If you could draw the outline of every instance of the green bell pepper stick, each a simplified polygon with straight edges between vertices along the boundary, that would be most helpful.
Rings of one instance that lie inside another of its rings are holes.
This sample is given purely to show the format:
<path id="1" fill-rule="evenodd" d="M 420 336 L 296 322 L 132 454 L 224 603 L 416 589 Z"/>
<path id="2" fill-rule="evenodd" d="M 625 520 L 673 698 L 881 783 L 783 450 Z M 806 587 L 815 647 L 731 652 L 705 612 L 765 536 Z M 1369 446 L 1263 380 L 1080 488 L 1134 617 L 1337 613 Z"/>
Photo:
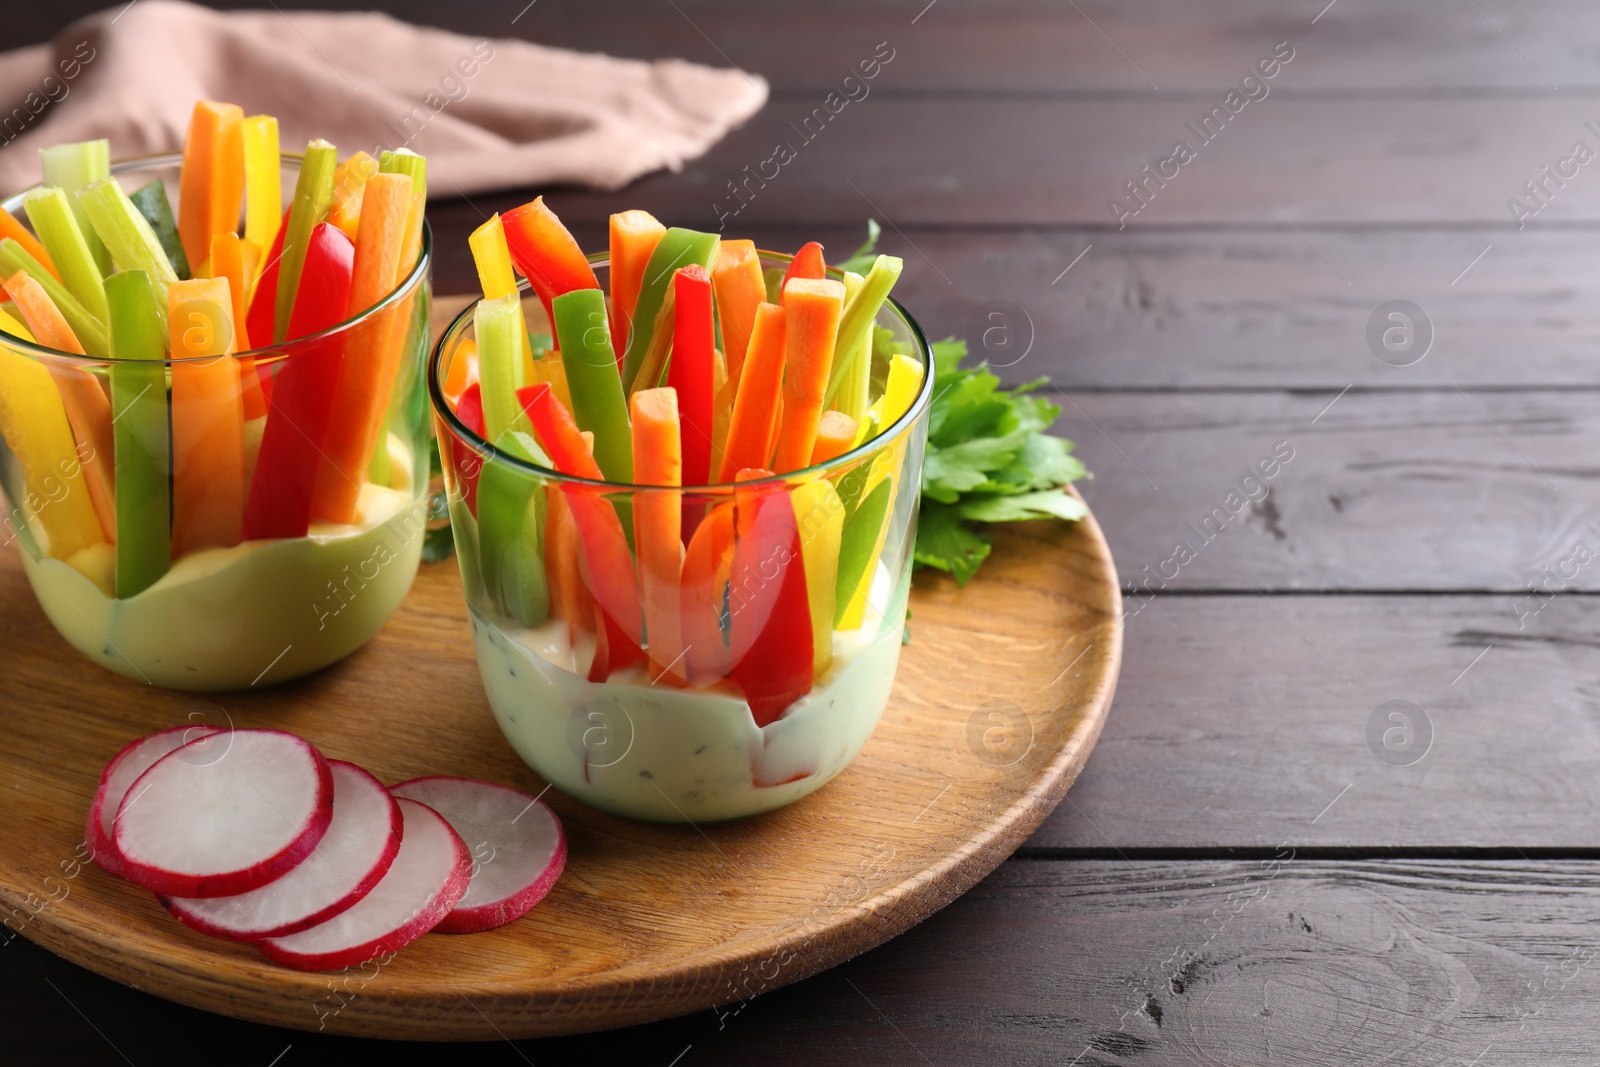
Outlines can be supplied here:
<path id="1" fill-rule="evenodd" d="M 24 197 L 24 206 L 33 229 L 59 271 L 63 284 L 89 312 L 103 321 L 107 315 L 103 275 L 85 239 L 94 232 L 88 224 L 81 226 L 66 193 L 57 186 L 32 190 Z"/>
<path id="2" fill-rule="evenodd" d="M 337 165 L 337 150 L 331 143 L 319 138 L 307 144 L 291 208 L 280 261 L 274 324 L 274 341 L 280 343 L 286 340 L 290 316 L 299 286 L 310 236 L 316 225 L 326 220 L 333 201 L 335 172 Z"/>
<path id="3" fill-rule="evenodd" d="M 583 289 L 561 294 L 552 301 L 556 333 L 572 401 L 574 418 L 580 430 L 593 432 L 595 460 L 608 481 L 630 484 L 633 478 L 632 435 L 622 382 L 616 371 L 616 361 L 609 334 L 604 297 L 600 289 Z M 635 336 L 650 334 L 648 330 L 637 330 Z M 662 303 L 659 293 L 654 305 Z"/>
<path id="4" fill-rule="evenodd" d="M 622 366 L 622 386 L 631 391 L 654 332 L 653 327 L 677 269 L 695 262 L 709 270 L 716 257 L 720 236 L 673 226 L 665 231 L 647 262 L 633 316 L 629 340 Z"/>
<path id="5" fill-rule="evenodd" d="M 148 183 L 129 196 L 130 202 L 149 225 L 157 238 L 173 271 L 179 280 L 187 280 L 193 276 L 182 245 L 164 184 L 159 178 Z"/>
<path id="6" fill-rule="evenodd" d="M 842 312 L 835 351 L 848 357 L 834 362 L 824 400 L 825 407 L 832 403 L 862 348 L 864 339 L 870 344 L 872 327 L 881 308 L 903 269 L 903 259 L 879 254 L 854 299 L 848 302 Z"/>
<path id="7" fill-rule="evenodd" d="M 165 328 L 168 288 L 179 280 L 155 232 L 115 180 L 111 179 L 91 184 L 78 194 L 79 203 L 102 241 L 111 252 L 114 264 L 121 270 L 137 270 L 146 273 L 154 286 L 158 297 L 162 323 Z"/>
<path id="8" fill-rule="evenodd" d="M 87 354 L 100 357 L 109 356 L 109 340 L 104 321 L 90 313 L 56 278 L 13 238 L 0 239 L 0 274 L 8 278 L 18 271 L 27 271 L 45 290 L 60 311 Z"/>
<path id="9" fill-rule="evenodd" d="M 40 154 L 44 185 L 59 187 L 70 196 L 92 182 L 110 178 L 109 140 L 100 139 L 86 142 L 61 144 L 41 149 Z M 102 276 L 107 276 L 113 272 L 112 258 L 86 219 L 73 201 L 73 208 L 77 212 L 86 242 Z"/>
<path id="10" fill-rule="evenodd" d="M 112 354 L 118 361 L 109 370 L 114 439 L 115 502 L 117 522 L 115 596 L 119 601 L 141 593 L 168 572 L 171 552 L 169 477 L 170 464 L 169 411 L 164 354 L 167 333 L 159 312 L 165 302 L 149 275 L 139 269 L 120 271 L 106 280 Z"/>
<path id="11" fill-rule="evenodd" d="M 479 474 L 477 502 L 478 506 L 479 558 L 485 592 L 504 616 L 527 628 L 541 624 L 549 614 L 549 595 L 544 562 L 544 535 L 546 516 L 546 497 L 543 480 L 502 460 L 489 459 Z M 550 461 L 528 433 L 510 429 L 495 439 L 496 448 L 526 461 L 548 467 Z"/>

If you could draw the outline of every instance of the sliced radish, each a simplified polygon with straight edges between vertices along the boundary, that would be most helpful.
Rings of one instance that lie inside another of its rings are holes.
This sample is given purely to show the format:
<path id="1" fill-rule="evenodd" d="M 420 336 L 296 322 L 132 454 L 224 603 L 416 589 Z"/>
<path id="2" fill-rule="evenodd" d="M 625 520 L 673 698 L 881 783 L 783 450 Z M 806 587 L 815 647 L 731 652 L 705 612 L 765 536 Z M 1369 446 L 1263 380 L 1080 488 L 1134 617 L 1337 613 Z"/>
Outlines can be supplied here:
<path id="1" fill-rule="evenodd" d="M 95 862 L 108 872 L 119 876 L 123 876 L 123 863 L 113 841 L 113 830 L 118 809 L 130 786 L 159 759 L 181 746 L 218 732 L 218 728 L 209 726 L 183 726 L 161 731 L 135 741 L 124 747 L 107 765 L 100 778 L 87 820 L 85 838 Z"/>
<path id="2" fill-rule="evenodd" d="M 467 892 L 472 859 L 463 841 L 442 817 L 426 805 L 408 799 L 397 799 L 404 821 L 401 849 L 386 874 L 366 897 L 348 910 L 303 932 L 257 942 L 263 954 L 273 961 L 302 970 L 323 971 L 358 965 L 400 949 L 435 927 Z"/>
<path id="3" fill-rule="evenodd" d="M 363 769 L 344 761 L 329 760 L 334 786 L 332 823 L 314 850 L 299 866 L 257 890 L 234 896 L 205 899 L 165 898 L 162 903 L 185 924 L 217 938 L 248 941 L 291 934 L 310 928 L 349 909 L 369 893 L 389 869 L 401 845 L 402 819 L 398 805 L 379 781 Z"/>
<path id="4" fill-rule="evenodd" d="M 178 748 L 160 759 L 132 784 L 118 810 L 113 839 L 128 879 L 166 896 L 197 898 L 236 895 L 261 887 L 295 867 L 316 847 L 331 822 L 333 786 L 329 765 L 311 744 L 291 734 L 276 730 L 242 729 L 220 732 Z"/>
<path id="5" fill-rule="evenodd" d="M 552 810 L 529 795 L 492 783 L 446 776 L 432 776 L 410 780 L 391 788 L 394 795 L 425 803 L 441 814 L 462 837 L 473 857 L 472 875 L 468 892 L 436 929 L 442 933 L 474 933 L 503 925 L 522 917 L 547 894 L 565 868 L 567 845 L 562 825 Z"/>

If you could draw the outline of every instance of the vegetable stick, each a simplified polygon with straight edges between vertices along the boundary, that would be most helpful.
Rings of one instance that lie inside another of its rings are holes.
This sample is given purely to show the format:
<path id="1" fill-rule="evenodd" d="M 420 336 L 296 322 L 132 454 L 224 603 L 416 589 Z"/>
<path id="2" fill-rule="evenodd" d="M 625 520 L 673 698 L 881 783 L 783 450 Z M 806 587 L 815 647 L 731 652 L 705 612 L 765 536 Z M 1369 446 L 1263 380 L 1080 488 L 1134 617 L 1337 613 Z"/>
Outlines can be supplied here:
<path id="1" fill-rule="evenodd" d="M 128 198 L 155 235 L 173 272 L 180 281 L 194 276 L 177 231 L 177 225 L 168 200 L 164 183 L 158 178 L 146 184 Z M 163 298 L 162 311 L 164 316 L 165 310 Z"/>
<path id="2" fill-rule="evenodd" d="M 171 368 L 172 472 L 173 482 L 173 559 L 208 546 L 230 547 L 240 542 L 245 501 L 245 474 L 242 385 L 232 354 L 232 298 L 223 279 L 192 279 L 174 283 L 168 290 L 169 345 L 175 362 Z"/>
<path id="3" fill-rule="evenodd" d="M 724 352 L 730 380 L 736 381 L 742 369 L 757 308 L 766 298 L 759 256 L 752 240 L 723 240 L 712 273 Z"/>
<path id="4" fill-rule="evenodd" d="M 619 358 L 626 352 L 631 331 L 632 318 L 638 299 L 646 265 L 666 228 L 648 212 L 635 209 L 611 215 L 609 221 L 609 258 L 612 335 Z"/>
<path id="5" fill-rule="evenodd" d="M 245 181 L 245 225 L 244 238 L 260 249 L 272 247 L 280 228 L 283 210 L 281 183 L 281 164 L 278 121 L 271 115 L 256 115 L 241 119 L 240 133 Z"/>
<path id="6" fill-rule="evenodd" d="M 165 365 L 166 331 L 157 287 L 145 271 L 134 269 L 117 272 L 106 280 L 112 353 L 118 361 L 109 370 L 113 416 L 117 527 L 114 591 L 118 600 L 137 596 L 167 573 L 171 562 L 169 414 Z"/>
<path id="7" fill-rule="evenodd" d="M 364 200 L 364 189 L 367 181 L 379 172 L 379 162 L 364 151 L 358 151 L 336 167 L 334 181 L 334 198 L 328 220 L 340 228 L 354 241 L 358 238 L 359 222 Z"/>
<path id="8" fill-rule="evenodd" d="M 597 621 L 595 654 L 588 673 L 589 681 L 604 681 L 615 671 L 646 660 L 642 647 L 644 620 L 638 580 L 618 512 L 593 486 L 561 485 L 581 536 L 582 558 L 587 584 L 594 594 Z M 549 386 L 541 383 L 521 391 L 524 408 L 557 470 L 574 476 L 598 480 L 601 476 L 599 465 L 583 443 L 573 417 L 554 398 Z"/>
<path id="9" fill-rule="evenodd" d="M 679 586 L 683 550 L 682 535 L 683 494 L 674 488 L 640 489 L 634 493 L 633 512 L 646 641 L 652 681 L 665 678 L 681 681 L 687 677 L 682 640 Z M 686 478 L 685 453 L 677 391 L 669 387 L 635 392 L 630 399 L 634 472 L 638 485 L 680 487 Z"/>
<path id="10" fill-rule="evenodd" d="M 104 322 L 94 316 L 50 273 L 13 238 L 0 239 L 0 278 L 8 277 L 23 270 L 43 288 L 56 308 L 66 320 L 73 334 L 88 355 L 102 357 L 109 354 L 109 342 Z"/>
<path id="11" fill-rule="evenodd" d="M 784 409 L 773 459 L 773 469 L 782 472 L 797 470 L 809 464 L 814 446 L 833 356 L 844 292 L 843 284 L 834 280 L 795 278 L 785 286 L 786 347 L 784 385 Z"/>
<path id="12" fill-rule="evenodd" d="M 90 182 L 110 178 L 110 156 L 108 139 L 100 139 L 86 142 L 58 144 L 40 150 L 43 185 L 60 187 L 70 198 Z M 102 276 L 109 275 L 113 270 L 111 257 L 80 212 L 80 227 Z M 73 201 L 75 212 L 78 205 Z"/>
<path id="13" fill-rule="evenodd" d="M 844 505 L 831 482 L 820 478 L 793 489 L 791 499 L 800 535 L 813 640 L 813 674 L 821 678 L 830 668 L 832 661 L 832 640 L 838 567 L 845 513 Z"/>
<path id="14" fill-rule="evenodd" d="M 470 234 L 468 241 L 484 296 L 490 299 L 497 299 L 519 293 L 500 214 L 496 213 Z M 533 358 L 530 343 L 524 330 L 521 345 L 522 358 L 531 365 Z M 519 376 L 518 387 L 530 383 L 525 373 Z M 522 371 L 526 372 L 530 367 L 522 367 Z"/>
<path id="15" fill-rule="evenodd" d="M 817 437 L 810 460 L 812 466 L 825 463 L 854 447 L 857 430 L 857 421 L 841 411 L 827 411 L 822 414 L 819 424 Z"/>
<path id="16" fill-rule="evenodd" d="M 355 523 L 360 485 L 375 451 L 381 447 L 390 385 L 387 369 L 390 351 L 405 342 L 394 336 L 399 326 L 392 307 L 382 310 L 352 330 L 347 343 L 336 386 L 335 419 L 329 423 L 324 439 L 325 466 L 318 479 L 312 515 L 337 523 Z M 401 275 L 404 244 L 411 206 L 412 180 L 403 173 L 374 174 L 366 184 L 354 256 L 353 273 L 343 317 L 349 320 L 374 306 L 395 290 Z"/>
<path id="17" fill-rule="evenodd" d="M 515 394 L 521 386 L 516 377 L 520 366 L 516 338 L 525 333 L 520 298 L 514 294 L 492 300 L 480 300 L 473 314 L 479 362 L 479 372 L 487 440 L 493 442 L 509 430 L 517 429 L 528 433 L 532 429 Z"/>
<path id="18" fill-rule="evenodd" d="M 189 264 L 198 264 L 208 256 L 212 233 L 234 230 L 238 223 L 245 188 L 245 161 L 242 129 L 243 111 L 236 105 L 202 100 L 195 103 L 187 133 L 180 177 L 178 228 Z"/>
<path id="19" fill-rule="evenodd" d="M 380 369 L 380 379 L 373 392 L 378 399 L 379 423 L 373 437 L 384 446 L 374 448 L 368 474 L 370 478 L 381 485 L 389 481 L 389 451 L 387 447 L 387 415 L 407 343 L 416 338 L 416 343 L 427 346 L 427 323 L 413 318 L 419 286 L 411 291 L 394 309 L 391 341 Z M 412 180 L 412 204 L 402 248 L 400 280 L 408 279 L 420 259 L 426 197 L 426 158 L 406 149 L 380 152 L 379 173 L 404 174 Z"/>
<path id="20" fill-rule="evenodd" d="M 800 532 L 786 486 L 769 481 L 771 471 L 746 469 L 738 472 L 735 494 L 735 538 L 729 595 L 731 677 L 742 689 L 758 728 L 780 719 L 786 709 L 812 688 L 814 663 L 813 632 L 808 601 Z M 777 575 L 768 573 L 776 565 Z"/>
<path id="21" fill-rule="evenodd" d="M 144 271 L 155 285 L 160 302 L 161 320 L 164 326 L 167 288 L 178 279 L 154 231 L 113 178 L 86 186 L 78 195 L 79 204 L 110 253 L 117 270 L 134 269 Z"/>
<path id="22" fill-rule="evenodd" d="M 67 460 L 77 456 L 76 445 L 62 399 L 49 370 L 39 361 L 0 345 L 0 433 L 21 469 L 23 482 L 22 499 L 13 501 L 45 535 L 44 555 L 64 560 L 104 540 L 102 528 L 91 501 L 82 463 Z M 0 324 L 8 332 L 30 333 L 15 321 Z"/>
<path id="23" fill-rule="evenodd" d="M 628 414 L 609 336 L 603 296 L 598 287 L 571 291 L 555 297 L 552 303 L 557 336 L 573 401 L 573 411 L 578 427 L 596 434 L 595 460 L 608 481 L 630 483 L 634 475 Z"/>
<path id="24" fill-rule="evenodd" d="M 251 293 L 245 332 L 256 348 L 268 347 L 276 343 L 275 332 L 276 299 L 281 274 L 283 243 L 286 236 L 289 211 L 286 211 L 274 242 L 269 248 Z"/>
<path id="25" fill-rule="evenodd" d="M 730 420 L 738 383 L 736 379 L 728 377 L 725 360 L 720 350 L 717 354 L 714 380 L 712 450 L 711 474 L 720 473 L 722 457 L 725 451 Z"/>
<path id="26" fill-rule="evenodd" d="M 786 342 L 786 319 L 784 310 L 777 305 L 763 302 L 758 308 L 743 372 L 739 381 L 718 481 L 731 482 L 739 469 L 763 467 L 767 458 L 768 438 L 774 409 L 781 394 Z"/>
<path id="27" fill-rule="evenodd" d="M 245 243 L 234 232 L 213 234 L 209 257 L 212 276 L 225 279 L 228 283 L 235 332 L 234 347 L 236 351 L 249 351 L 253 344 L 248 335 L 248 283 L 249 271 L 244 261 Z M 242 382 L 244 419 L 249 422 L 267 415 L 268 407 L 253 357 L 241 357 L 237 360 Z"/>
<path id="28" fill-rule="evenodd" d="M 674 286 L 675 304 L 673 354 L 668 369 L 668 385 L 677 392 L 677 405 L 682 414 L 682 484 L 696 486 L 709 483 L 712 463 L 714 353 L 711 280 L 704 267 L 693 265 L 675 271 Z"/>
<path id="29" fill-rule="evenodd" d="M 63 190 L 53 187 L 32 190 L 24 197 L 24 206 L 36 234 L 49 252 L 64 285 L 92 315 L 104 322 L 107 313 L 102 274 L 85 239 L 87 226 L 80 228 L 78 216 Z"/>
<path id="30" fill-rule="evenodd" d="M 476 504 L 477 488 L 483 458 L 476 450 L 458 437 L 451 435 L 452 455 L 457 468 L 462 497 L 472 515 L 477 516 Z M 486 433 L 483 416 L 481 386 L 475 380 L 464 391 L 454 406 L 457 416 L 472 432 L 483 438 Z"/>
<path id="31" fill-rule="evenodd" d="M 7 333 L 14 337 L 30 342 L 36 341 L 30 330 L 11 313 L 10 309 L 15 310 L 16 305 L 8 302 L 0 306 L 0 333 Z"/>
<path id="32" fill-rule="evenodd" d="M 112 474 L 114 446 L 109 402 L 95 375 L 60 360 L 49 360 L 48 369 L 58 388 L 77 444 L 76 454 L 84 472 L 88 495 L 106 541 L 115 542 L 116 520 Z M 5 280 L 4 286 L 39 344 L 68 353 L 83 354 L 83 349 L 42 283 L 23 270 Z"/>
<path id="33" fill-rule="evenodd" d="M 676 314 L 675 305 L 675 289 L 668 287 L 651 328 L 651 338 L 634 376 L 632 383 L 625 388 L 630 396 L 634 391 L 657 387 L 661 384 L 671 355 Z"/>
<path id="34" fill-rule="evenodd" d="M 277 372 L 268 415 L 244 513 L 243 532 L 245 540 L 305 537 L 313 515 L 313 500 L 325 461 L 330 420 L 350 418 L 337 387 L 345 360 L 344 338 L 335 335 L 296 346 Z M 313 230 L 307 245 L 300 288 L 289 324 L 290 341 L 330 329 L 344 319 L 350 298 L 355 248 L 342 231 L 325 221 Z"/>
<path id="35" fill-rule="evenodd" d="M 595 615 L 593 599 L 584 586 L 579 561 L 580 548 L 579 533 L 565 494 L 557 485 L 547 486 L 546 569 L 551 598 L 551 615 L 566 622 L 568 644 L 576 645 L 578 631 L 593 632 L 595 628 Z"/>
<path id="36" fill-rule="evenodd" d="M 47 252 L 30 231 L 8 211 L 0 206 L 0 239 L 10 238 L 15 240 L 36 260 L 45 267 L 52 278 L 59 282 L 60 276 Z"/>
<path id="37" fill-rule="evenodd" d="M 658 328 L 660 307 L 670 294 L 673 271 L 693 263 L 708 269 L 715 259 L 719 241 L 719 235 L 675 227 L 666 230 L 652 251 L 643 274 L 638 298 L 635 305 L 629 339 L 621 366 L 623 386 L 631 391 L 640 375 L 641 364 Z M 648 388 L 653 384 L 647 377 L 640 388 Z M 651 324 L 651 329 L 643 329 L 644 324 Z"/>
<path id="38" fill-rule="evenodd" d="M 784 303 L 784 296 L 791 280 L 798 279 L 820 280 L 826 278 L 826 268 L 821 244 L 813 241 L 804 245 L 792 258 L 779 285 L 780 303 Z"/>
<path id="39" fill-rule="evenodd" d="M 680 594 L 683 611 L 682 635 L 687 651 L 688 682 L 697 687 L 706 688 L 722 680 L 730 668 L 729 648 L 722 623 L 734 543 L 734 504 L 731 500 L 714 506 L 699 523 L 689 541 L 681 572 Z"/>
<path id="40" fill-rule="evenodd" d="M 337 154 L 333 144 L 317 138 L 307 145 L 288 219 L 284 225 L 285 234 L 275 302 L 273 342 L 281 342 L 286 339 L 310 236 L 315 227 L 325 221 L 333 198 L 333 174 L 337 164 Z"/>
<path id="41" fill-rule="evenodd" d="M 599 288 L 597 279 L 582 250 L 566 228 L 540 198 L 502 215 L 502 223 L 512 262 L 527 279 L 543 304 L 549 321 L 554 324 L 553 300 L 557 297 L 574 290 Z"/>
<path id="42" fill-rule="evenodd" d="M 903 268 L 903 261 L 897 257 L 879 255 L 864 280 L 860 290 L 845 308 L 840 320 L 836 349 L 841 356 L 830 373 L 824 402 L 832 405 L 855 358 L 864 353 L 870 359 L 870 340 L 872 327 L 877 315 Z"/>
<path id="43" fill-rule="evenodd" d="M 465 337 L 455 349 L 446 370 L 444 388 L 447 400 L 454 408 L 468 387 L 479 380 L 478 350 L 475 340 Z"/>

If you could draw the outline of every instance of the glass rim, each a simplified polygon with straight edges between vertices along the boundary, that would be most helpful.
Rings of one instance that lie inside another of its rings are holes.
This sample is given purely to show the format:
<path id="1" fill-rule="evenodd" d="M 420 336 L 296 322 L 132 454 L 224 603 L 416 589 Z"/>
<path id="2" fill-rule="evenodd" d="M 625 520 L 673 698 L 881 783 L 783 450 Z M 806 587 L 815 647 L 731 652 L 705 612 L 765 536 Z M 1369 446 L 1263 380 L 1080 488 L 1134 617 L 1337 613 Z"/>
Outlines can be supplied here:
<path id="1" fill-rule="evenodd" d="M 431 265 L 433 244 L 431 227 L 424 212 L 419 256 L 411 271 L 383 298 L 365 310 L 324 330 L 287 341 L 230 353 L 226 358 L 266 361 L 292 356 L 294 347 L 328 340 L 350 331 L 403 300 L 421 286 Z M 98 366 L 124 363 L 150 366 L 210 362 L 222 357 L 211 355 L 158 360 L 94 356 L 55 349 L 0 331 L 0 343 L 21 353 L 49 357 L 58 361 L 72 361 Z M 111 162 L 110 171 L 113 178 L 122 173 L 182 163 L 182 152 L 160 152 L 121 158 Z M 15 215 L 28 193 L 45 186 L 41 182 L 0 200 L 0 207 Z M 303 161 L 303 152 L 280 152 L 280 161 L 293 160 L 297 168 Z"/>
<path id="2" fill-rule="evenodd" d="M 472 299 L 440 333 L 429 356 L 426 378 L 430 402 L 437 416 L 484 461 L 498 461 L 548 481 L 626 492 L 665 489 L 696 493 L 719 490 L 718 496 L 739 485 L 771 485 L 804 476 L 826 475 L 868 457 L 904 435 L 931 405 L 936 371 L 931 348 L 920 324 L 897 299 L 888 296 L 885 301 L 908 327 L 924 371 L 918 393 L 906 412 L 884 431 L 829 460 L 792 471 L 774 473 L 771 477 L 742 482 L 711 482 L 699 485 L 662 486 L 589 479 L 532 463 L 501 449 L 469 429 L 445 400 L 441 381 L 442 359 L 446 343 L 463 329 L 467 320 L 474 315 L 479 299 Z M 757 249 L 759 259 L 787 263 L 792 255 Z M 592 266 L 609 265 L 609 253 L 594 253 L 585 257 Z M 518 277 L 518 297 L 532 291 L 525 277 Z M 830 276 L 841 280 L 844 273 L 834 266 L 825 268 Z"/>

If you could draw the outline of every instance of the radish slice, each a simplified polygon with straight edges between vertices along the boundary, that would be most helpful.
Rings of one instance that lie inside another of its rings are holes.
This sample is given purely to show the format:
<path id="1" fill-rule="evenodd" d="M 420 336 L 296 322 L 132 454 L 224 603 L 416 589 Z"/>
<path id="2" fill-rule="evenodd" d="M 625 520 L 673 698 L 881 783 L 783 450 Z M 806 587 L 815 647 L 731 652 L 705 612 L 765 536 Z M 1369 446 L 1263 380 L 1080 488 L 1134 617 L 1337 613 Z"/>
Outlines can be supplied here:
<path id="1" fill-rule="evenodd" d="M 113 840 L 123 862 L 125 877 L 162 895 L 191 898 L 228 896 L 255 890 L 294 868 L 316 847 L 331 822 L 333 786 L 329 765 L 311 744 L 289 733 L 274 730 L 240 729 L 217 733 L 178 748 L 160 759 L 133 783 L 118 810 Z"/>
<path id="2" fill-rule="evenodd" d="M 217 732 L 219 728 L 207 726 L 181 726 L 162 731 L 137 740 L 124 747 L 107 765 L 100 778 L 86 824 L 85 839 L 95 862 L 111 874 L 123 876 L 123 863 L 113 841 L 113 830 L 118 809 L 130 786 L 159 759 L 179 747 Z"/>
<path id="3" fill-rule="evenodd" d="M 562 824 L 550 808 L 525 794 L 494 783 L 444 776 L 429 776 L 405 782 L 391 788 L 392 794 L 427 804 L 446 819 L 466 843 L 473 857 L 471 882 L 466 894 L 436 929 L 442 933 L 474 933 L 503 925 L 522 917 L 547 894 L 565 868 L 567 845 Z"/>
<path id="4" fill-rule="evenodd" d="M 180 920 L 199 931 L 224 939 L 250 941 L 295 933 L 317 925 L 349 909 L 369 893 L 389 869 L 401 845 L 402 818 L 397 804 L 377 778 L 348 761 L 328 760 L 334 783 L 333 819 L 325 835 L 304 862 L 276 880 L 256 890 L 235 896 L 206 899 L 166 898 L 162 903 Z"/>
<path id="5" fill-rule="evenodd" d="M 436 811 L 410 799 L 397 799 L 405 823 L 400 851 L 385 876 L 365 898 L 342 914 L 302 932 L 256 943 L 268 959 L 300 970 L 323 971 L 358 965 L 398 950 L 434 928 L 465 894 L 470 876 L 471 857 L 460 837 Z"/>

